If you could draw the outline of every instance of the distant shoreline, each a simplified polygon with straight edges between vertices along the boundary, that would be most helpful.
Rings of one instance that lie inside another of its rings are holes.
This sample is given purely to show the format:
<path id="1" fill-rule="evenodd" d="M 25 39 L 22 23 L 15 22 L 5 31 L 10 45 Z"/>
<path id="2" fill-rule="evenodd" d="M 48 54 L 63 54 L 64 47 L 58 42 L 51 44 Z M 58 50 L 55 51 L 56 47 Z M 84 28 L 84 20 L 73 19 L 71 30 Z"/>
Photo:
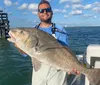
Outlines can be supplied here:
<path id="1" fill-rule="evenodd" d="M 72 27 L 70 28 L 82 27 L 100 27 L 100 26 L 68 26 L 63 28 L 69 28 Z"/>

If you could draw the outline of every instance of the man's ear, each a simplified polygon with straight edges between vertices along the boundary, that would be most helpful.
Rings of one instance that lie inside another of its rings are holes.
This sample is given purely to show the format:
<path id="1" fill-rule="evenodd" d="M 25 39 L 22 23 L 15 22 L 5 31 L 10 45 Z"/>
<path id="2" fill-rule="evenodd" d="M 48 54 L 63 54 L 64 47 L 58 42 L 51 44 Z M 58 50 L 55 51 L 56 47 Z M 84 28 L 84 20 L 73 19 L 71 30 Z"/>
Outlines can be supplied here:
<path id="1" fill-rule="evenodd" d="M 53 12 L 52 10 L 52 14 L 53 16 Z"/>

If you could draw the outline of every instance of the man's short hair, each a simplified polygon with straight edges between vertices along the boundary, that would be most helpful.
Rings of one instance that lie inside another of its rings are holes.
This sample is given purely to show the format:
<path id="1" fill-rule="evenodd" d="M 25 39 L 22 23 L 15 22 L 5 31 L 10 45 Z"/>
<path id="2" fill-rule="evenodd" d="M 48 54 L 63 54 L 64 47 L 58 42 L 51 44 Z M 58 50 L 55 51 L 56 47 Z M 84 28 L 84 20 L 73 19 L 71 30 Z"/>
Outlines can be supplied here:
<path id="1" fill-rule="evenodd" d="M 51 6 L 49 2 L 45 0 L 41 0 L 41 1 L 38 6 L 38 10 L 40 5 L 45 3 L 49 5 L 51 9 Z"/>

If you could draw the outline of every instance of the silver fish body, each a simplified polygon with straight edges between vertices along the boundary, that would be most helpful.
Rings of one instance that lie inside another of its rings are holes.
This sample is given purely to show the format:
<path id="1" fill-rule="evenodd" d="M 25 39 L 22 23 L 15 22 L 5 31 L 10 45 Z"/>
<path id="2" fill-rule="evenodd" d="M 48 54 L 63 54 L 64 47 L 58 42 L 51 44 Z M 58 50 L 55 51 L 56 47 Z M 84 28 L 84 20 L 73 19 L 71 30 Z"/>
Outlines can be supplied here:
<path id="1" fill-rule="evenodd" d="M 86 68 L 82 65 L 81 64 L 77 59 L 75 54 L 67 47 L 62 46 L 53 36 L 39 29 L 34 28 L 32 29 L 25 28 L 21 29 L 22 28 L 18 29 L 14 29 L 10 30 L 9 35 L 12 37 L 8 39 L 8 40 L 14 43 L 22 50 L 28 54 L 33 60 L 33 64 L 37 69 L 38 71 L 41 65 L 41 63 L 47 64 L 48 65 L 57 69 L 63 70 L 67 72 L 73 70 L 71 69 L 75 68 L 81 72 L 83 74 L 87 76 L 91 84 L 92 85 L 100 85 L 100 69 L 92 69 Z"/>

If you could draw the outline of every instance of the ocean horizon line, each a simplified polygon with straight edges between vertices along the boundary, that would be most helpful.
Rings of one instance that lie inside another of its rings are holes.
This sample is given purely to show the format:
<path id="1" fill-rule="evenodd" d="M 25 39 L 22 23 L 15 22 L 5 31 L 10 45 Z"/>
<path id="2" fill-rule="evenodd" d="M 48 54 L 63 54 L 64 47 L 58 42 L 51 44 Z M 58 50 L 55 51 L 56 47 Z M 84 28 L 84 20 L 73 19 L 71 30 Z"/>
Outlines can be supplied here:
<path id="1" fill-rule="evenodd" d="M 70 27 L 73 28 L 76 27 L 74 28 L 79 27 L 100 27 L 100 26 L 63 26 L 61 27 L 68 28 Z M 27 26 L 23 27 L 25 26 L 21 26 L 19 27 L 10 27 L 10 29 L 15 28 L 34 28 L 36 26 L 31 26 L 25 27 Z"/>

